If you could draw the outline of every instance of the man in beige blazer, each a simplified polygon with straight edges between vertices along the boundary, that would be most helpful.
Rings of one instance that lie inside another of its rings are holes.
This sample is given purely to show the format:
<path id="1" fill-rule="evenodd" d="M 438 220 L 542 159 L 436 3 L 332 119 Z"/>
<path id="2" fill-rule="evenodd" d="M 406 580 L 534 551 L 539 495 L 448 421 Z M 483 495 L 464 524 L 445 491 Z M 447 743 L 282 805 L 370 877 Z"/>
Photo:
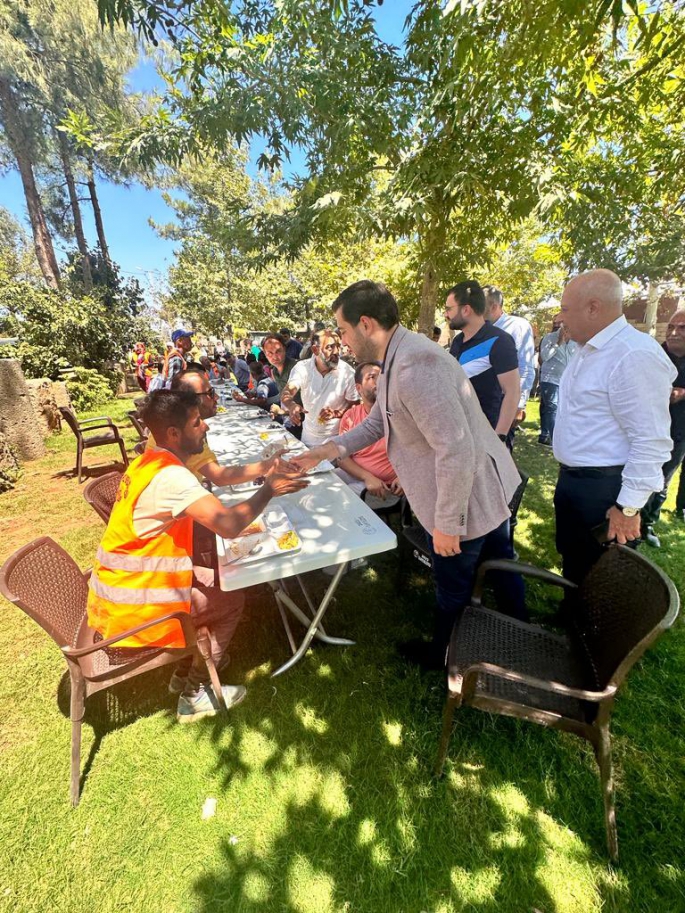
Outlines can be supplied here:
<path id="1" fill-rule="evenodd" d="M 349 346 L 358 361 L 380 361 L 384 367 L 378 380 L 376 404 L 362 424 L 297 458 L 301 468 L 308 468 L 324 459 L 345 458 L 385 436 L 389 459 L 417 517 L 430 536 L 438 611 L 433 640 L 405 644 L 403 651 L 407 658 L 429 668 L 443 667 L 451 629 L 470 599 L 476 568 L 485 558 L 513 558 L 509 535 L 509 502 L 521 479 L 508 451 L 485 417 L 472 386 L 458 362 L 429 339 L 400 326 L 397 302 L 384 285 L 364 280 L 347 287 L 333 304 L 342 341 Z M 502 609 L 520 618 L 526 617 L 522 579 L 507 574 L 506 599 L 498 600 Z"/>

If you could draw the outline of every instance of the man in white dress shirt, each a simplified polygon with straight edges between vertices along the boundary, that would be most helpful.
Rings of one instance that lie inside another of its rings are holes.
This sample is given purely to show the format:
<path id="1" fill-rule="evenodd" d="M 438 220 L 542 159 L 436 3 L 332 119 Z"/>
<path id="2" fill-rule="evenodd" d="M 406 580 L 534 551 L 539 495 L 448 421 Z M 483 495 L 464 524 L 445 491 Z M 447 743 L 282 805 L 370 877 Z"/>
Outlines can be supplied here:
<path id="1" fill-rule="evenodd" d="M 302 442 L 310 447 L 319 445 L 338 433 L 341 418 L 350 407 L 358 402 L 353 369 L 340 358 L 341 343 L 337 334 L 330 330 L 323 330 L 312 337 L 312 357 L 301 361 L 292 369 L 287 384 L 281 393 L 281 404 L 289 413 L 291 422 L 297 426 L 303 423 Z M 298 390 L 301 396 L 302 406 L 294 400 Z"/>
<path id="2" fill-rule="evenodd" d="M 640 511 L 652 493 L 663 488 L 662 468 L 671 454 L 669 399 L 676 370 L 666 354 L 653 338 L 629 325 L 622 313 L 622 284 L 612 271 L 600 269 L 581 274 L 569 282 L 564 291 L 561 304 L 562 319 L 569 335 L 579 346 L 561 379 L 553 446 L 554 454 L 561 464 L 554 500 L 556 516 L 556 543 L 563 560 L 563 575 L 579 583 L 603 551 L 594 530 L 607 521 L 606 538 L 624 544 L 640 539 Z"/>
<path id="3" fill-rule="evenodd" d="M 525 419 L 526 405 L 534 383 L 536 370 L 535 363 L 535 347 L 534 336 L 531 324 L 525 318 L 503 312 L 503 293 L 494 286 L 486 286 L 484 290 L 486 299 L 486 318 L 490 323 L 511 335 L 514 340 L 516 346 L 520 378 L 520 396 L 515 421 L 509 433 L 507 445 L 511 451 L 512 447 L 516 426 Z"/>

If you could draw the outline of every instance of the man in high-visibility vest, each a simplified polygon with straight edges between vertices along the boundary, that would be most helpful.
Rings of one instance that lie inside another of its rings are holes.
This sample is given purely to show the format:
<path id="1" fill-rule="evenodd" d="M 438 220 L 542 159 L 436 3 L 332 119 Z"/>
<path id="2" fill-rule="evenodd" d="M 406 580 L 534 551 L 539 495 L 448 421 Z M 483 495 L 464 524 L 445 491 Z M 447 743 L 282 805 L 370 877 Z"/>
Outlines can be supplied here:
<path id="1" fill-rule="evenodd" d="M 308 484 L 297 473 L 279 461 L 267 471 L 263 485 L 246 501 L 229 509 L 205 489 L 185 464 L 193 455 L 203 451 L 207 426 L 200 414 L 197 395 L 188 392 L 162 390 L 149 395 L 140 410 L 141 418 L 153 434 L 158 445 L 134 461 L 124 474 L 107 528 L 99 547 L 89 583 L 88 623 L 106 639 L 173 612 L 210 613 L 218 619 L 211 622 L 213 660 L 219 666 L 241 616 L 244 602 L 242 593 L 224 593 L 211 586 L 213 575 L 209 568 L 193 567 L 193 522 L 226 538 L 234 538 L 263 511 L 271 498 L 300 490 Z M 205 664 L 199 659 L 181 661 L 168 686 L 173 693 L 180 693 L 177 711 L 178 722 L 190 722 L 216 713 L 219 706 L 209 681 Z M 185 642 L 179 622 L 175 619 L 163 621 L 117 643 L 117 648 L 183 647 Z M 222 690 L 227 707 L 239 703 L 246 696 L 244 686 L 223 685 Z"/>

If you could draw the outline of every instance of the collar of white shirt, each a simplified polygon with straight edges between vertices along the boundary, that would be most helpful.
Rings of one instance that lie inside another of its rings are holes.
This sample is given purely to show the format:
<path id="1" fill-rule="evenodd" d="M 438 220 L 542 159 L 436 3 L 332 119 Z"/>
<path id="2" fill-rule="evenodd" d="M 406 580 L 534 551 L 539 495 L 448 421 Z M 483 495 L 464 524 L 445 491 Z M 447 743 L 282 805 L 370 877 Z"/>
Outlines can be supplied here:
<path id="1" fill-rule="evenodd" d="M 628 325 L 628 323 L 624 315 L 622 315 L 590 339 L 586 344 L 591 346 L 596 349 L 600 349 L 613 339 L 618 333 Z"/>

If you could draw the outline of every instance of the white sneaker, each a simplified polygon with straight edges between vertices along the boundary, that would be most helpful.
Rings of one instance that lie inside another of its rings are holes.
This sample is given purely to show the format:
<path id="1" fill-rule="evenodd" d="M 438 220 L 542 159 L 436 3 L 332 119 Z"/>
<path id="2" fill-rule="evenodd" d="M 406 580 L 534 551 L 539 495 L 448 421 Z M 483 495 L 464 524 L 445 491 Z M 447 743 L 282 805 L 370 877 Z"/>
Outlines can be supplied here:
<path id="1" fill-rule="evenodd" d="M 180 694 L 177 708 L 177 721 L 182 724 L 194 722 L 204 717 L 215 716 L 219 710 L 218 702 L 210 684 L 199 687 L 198 691 Z M 231 708 L 242 702 L 246 696 L 246 690 L 244 686 L 223 685 L 221 690 L 227 709 Z"/>

